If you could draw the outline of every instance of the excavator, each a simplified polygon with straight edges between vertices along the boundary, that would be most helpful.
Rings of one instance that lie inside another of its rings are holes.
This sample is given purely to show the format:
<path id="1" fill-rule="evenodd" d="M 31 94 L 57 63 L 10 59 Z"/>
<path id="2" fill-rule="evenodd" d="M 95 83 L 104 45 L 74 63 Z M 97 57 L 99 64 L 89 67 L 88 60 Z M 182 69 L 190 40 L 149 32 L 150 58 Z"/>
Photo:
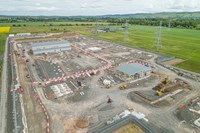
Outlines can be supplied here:
<path id="1" fill-rule="evenodd" d="M 166 78 L 162 81 L 161 80 L 161 84 L 159 84 L 154 88 L 158 88 L 155 93 L 155 94 L 159 96 L 163 93 L 168 92 L 168 90 L 166 90 L 166 86 L 169 81 L 168 77 Z"/>
<path id="2" fill-rule="evenodd" d="M 161 88 L 161 89 L 156 91 L 156 95 L 159 96 L 163 93 L 165 93 L 165 87 Z"/>

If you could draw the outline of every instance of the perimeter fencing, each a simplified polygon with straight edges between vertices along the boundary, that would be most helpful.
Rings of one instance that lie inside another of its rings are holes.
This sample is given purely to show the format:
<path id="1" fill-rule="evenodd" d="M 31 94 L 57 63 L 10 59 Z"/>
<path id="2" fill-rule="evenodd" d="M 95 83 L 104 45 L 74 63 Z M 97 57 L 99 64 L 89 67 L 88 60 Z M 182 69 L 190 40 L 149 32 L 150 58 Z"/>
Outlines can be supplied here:
<path id="1" fill-rule="evenodd" d="M 118 129 L 123 126 L 127 125 L 127 124 L 131 123 L 135 124 L 139 127 L 146 133 L 153 133 L 153 132 L 150 128 L 145 121 L 137 119 L 137 118 L 131 115 L 128 116 L 124 118 L 122 118 L 110 124 L 105 125 L 105 126 L 93 129 L 89 129 L 88 133 L 89 132 L 98 133 L 107 133 L 112 132 Z"/>

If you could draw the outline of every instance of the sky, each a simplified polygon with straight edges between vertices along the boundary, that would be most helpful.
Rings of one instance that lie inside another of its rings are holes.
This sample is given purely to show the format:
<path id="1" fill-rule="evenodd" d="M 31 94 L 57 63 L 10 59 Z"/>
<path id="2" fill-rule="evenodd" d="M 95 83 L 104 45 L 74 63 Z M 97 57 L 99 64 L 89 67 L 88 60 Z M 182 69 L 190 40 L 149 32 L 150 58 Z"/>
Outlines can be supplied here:
<path id="1" fill-rule="evenodd" d="M 200 11 L 200 0 L 0 0 L 0 15 L 31 15 L 35 16 L 40 15 L 55 16 L 53 15 L 60 16 L 68 16 L 85 15 L 83 16 L 92 15 L 96 15 L 119 14 L 124 14 L 145 13 L 168 12 L 175 12 L 190 11 L 188 12 L 196 11 Z"/>

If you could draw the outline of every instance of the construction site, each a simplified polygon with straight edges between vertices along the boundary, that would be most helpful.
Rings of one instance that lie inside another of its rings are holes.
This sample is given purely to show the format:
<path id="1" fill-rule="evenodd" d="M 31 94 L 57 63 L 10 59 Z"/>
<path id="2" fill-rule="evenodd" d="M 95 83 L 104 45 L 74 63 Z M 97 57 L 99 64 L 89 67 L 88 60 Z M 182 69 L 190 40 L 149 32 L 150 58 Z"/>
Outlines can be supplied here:
<path id="1" fill-rule="evenodd" d="M 27 123 L 27 130 L 30 132 L 51 132 L 55 133 L 98 132 L 124 132 L 120 128 L 128 125 L 133 128 L 138 132 L 181 132 L 184 125 L 173 127 L 171 125 L 175 124 L 179 125 L 180 121 L 185 121 L 186 129 L 195 132 L 199 132 L 199 97 L 194 99 L 199 93 L 199 84 L 192 80 L 188 80 L 165 68 L 155 63 L 155 59 L 159 56 L 155 54 L 116 43 L 108 41 L 73 33 L 52 33 L 34 37 L 13 37 L 12 45 L 13 49 L 13 57 L 16 61 L 16 71 L 19 77 L 19 82 L 15 88 L 15 91 L 19 91 L 23 96 L 23 102 Z M 184 117 L 185 111 L 195 113 L 195 116 L 189 119 Z M 182 105 L 182 103 L 187 101 L 193 99 L 187 104 Z"/>

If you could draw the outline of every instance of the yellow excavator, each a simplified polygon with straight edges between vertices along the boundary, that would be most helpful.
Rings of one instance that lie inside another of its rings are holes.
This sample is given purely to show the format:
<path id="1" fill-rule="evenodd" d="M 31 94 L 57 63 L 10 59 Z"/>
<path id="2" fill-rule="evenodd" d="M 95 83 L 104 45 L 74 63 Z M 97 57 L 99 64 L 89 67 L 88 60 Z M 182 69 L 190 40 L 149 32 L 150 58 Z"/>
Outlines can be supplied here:
<path id="1" fill-rule="evenodd" d="M 166 88 L 166 84 L 167 85 L 169 81 L 168 77 L 164 79 L 161 83 L 161 85 L 160 83 L 157 87 L 160 89 L 156 90 L 155 94 L 159 96 L 163 93 L 167 92 Z"/>
<path id="2" fill-rule="evenodd" d="M 162 93 L 165 93 L 165 87 L 161 88 L 161 89 L 156 91 L 156 95 L 160 96 Z"/>

